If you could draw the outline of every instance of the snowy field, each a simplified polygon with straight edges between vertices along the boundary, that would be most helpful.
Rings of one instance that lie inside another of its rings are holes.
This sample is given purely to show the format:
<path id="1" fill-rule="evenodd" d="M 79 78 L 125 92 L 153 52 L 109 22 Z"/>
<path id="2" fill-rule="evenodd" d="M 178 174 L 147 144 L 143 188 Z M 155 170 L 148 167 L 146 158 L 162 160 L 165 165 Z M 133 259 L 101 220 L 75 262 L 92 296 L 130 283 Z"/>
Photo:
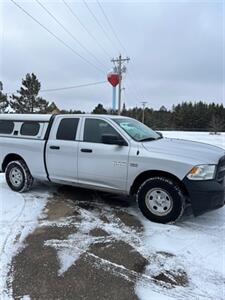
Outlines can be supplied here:
<path id="1" fill-rule="evenodd" d="M 59 277 L 72 265 L 78 260 L 80 255 L 88 250 L 91 244 L 96 242 L 88 233 L 96 226 L 103 229 L 115 239 L 128 242 L 133 248 L 150 262 L 145 269 L 144 273 L 135 281 L 135 291 L 140 300 L 202 299 L 225 300 L 225 207 L 205 214 L 197 218 L 190 216 L 185 216 L 176 225 L 163 225 L 150 222 L 139 213 L 135 207 L 126 207 L 127 213 L 136 215 L 144 227 L 144 234 L 135 233 L 133 229 L 118 226 L 117 220 L 110 219 L 111 212 L 108 205 L 107 217 L 112 223 L 104 224 L 92 213 L 84 215 L 78 232 L 70 236 L 63 245 L 59 245 L 58 240 L 46 241 L 46 245 L 56 248 L 61 266 L 58 271 Z M 11 278 L 7 276 L 10 266 L 13 257 L 25 247 L 24 241 L 28 235 L 32 233 L 36 227 L 42 226 L 40 222 L 44 209 L 47 205 L 50 191 L 44 186 L 35 187 L 31 192 L 24 194 L 13 193 L 6 185 L 4 175 L 0 173 L 0 299 L 10 299 L 12 294 L 8 287 Z M 215 136 L 207 133 L 185 132 L 163 132 L 163 136 L 193 140 L 212 144 L 225 148 L 225 134 Z M 175 284 L 173 288 L 155 284 L 151 279 L 163 273 L 167 274 L 173 280 L 176 276 L 180 276 L 184 273 L 187 274 L 188 283 L 179 286 Z M 70 247 L 73 240 L 78 246 L 77 250 Z M 29 300 L 29 295 L 23 298 Z"/>
<path id="2" fill-rule="evenodd" d="M 208 143 L 225 149 L 225 133 L 223 133 L 219 135 L 210 135 L 209 133 L 205 132 L 193 132 L 175 131 L 162 131 L 163 135 L 166 137 L 172 138 L 176 138 L 190 140 L 206 143 Z"/>

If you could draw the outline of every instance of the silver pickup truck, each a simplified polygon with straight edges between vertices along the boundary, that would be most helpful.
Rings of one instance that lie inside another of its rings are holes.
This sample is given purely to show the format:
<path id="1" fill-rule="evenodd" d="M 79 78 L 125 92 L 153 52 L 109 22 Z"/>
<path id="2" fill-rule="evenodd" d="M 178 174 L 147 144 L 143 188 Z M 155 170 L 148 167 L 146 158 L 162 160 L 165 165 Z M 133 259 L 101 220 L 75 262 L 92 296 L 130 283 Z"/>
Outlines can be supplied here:
<path id="1" fill-rule="evenodd" d="M 165 223 L 177 220 L 182 214 L 186 204 L 191 205 L 194 215 L 198 215 L 207 210 L 224 206 L 225 186 L 225 153 L 223 149 L 202 143 L 166 138 L 136 120 L 122 116 L 104 115 L 40 115 L 0 114 L 0 171 L 5 172 L 6 180 L 11 189 L 18 192 L 24 192 L 30 189 L 34 179 L 48 180 L 55 183 L 66 184 L 120 194 L 134 195 L 143 214 L 151 221 Z"/>

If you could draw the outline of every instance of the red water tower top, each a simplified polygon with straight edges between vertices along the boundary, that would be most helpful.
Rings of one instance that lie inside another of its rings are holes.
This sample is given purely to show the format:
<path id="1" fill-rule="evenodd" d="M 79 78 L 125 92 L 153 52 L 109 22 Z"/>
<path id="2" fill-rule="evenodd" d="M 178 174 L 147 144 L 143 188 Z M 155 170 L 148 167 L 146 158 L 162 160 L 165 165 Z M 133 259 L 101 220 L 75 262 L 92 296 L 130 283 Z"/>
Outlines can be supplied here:
<path id="1" fill-rule="evenodd" d="M 119 75 L 118 73 L 110 72 L 109 74 L 108 72 L 107 79 L 112 86 L 115 87 L 119 84 Z"/>

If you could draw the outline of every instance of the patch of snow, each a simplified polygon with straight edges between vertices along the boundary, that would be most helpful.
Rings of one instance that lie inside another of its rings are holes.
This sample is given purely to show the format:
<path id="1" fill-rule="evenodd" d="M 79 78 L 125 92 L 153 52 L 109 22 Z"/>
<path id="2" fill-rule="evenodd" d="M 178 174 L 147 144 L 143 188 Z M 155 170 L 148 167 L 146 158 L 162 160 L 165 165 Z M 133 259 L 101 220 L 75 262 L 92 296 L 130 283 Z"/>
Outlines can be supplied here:
<path id="1" fill-rule="evenodd" d="M 161 131 L 164 137 L 173 138 L 184 139 L 194 141 L 211 144 L 225 149 L 225 134 L 224 132 L 219 135 L 213 135 L 208 132 L 199 132 L 179 131 Z"/>
<path id="2" fill-rule="evenodd" d="M 136 232 L 133 232 L 131 228 L 123 224 L 120 220 L 116 218 L 111 209 L 105 209 L 106 216 L 111 223 L 105 223 L 100 219 L 100 215 L 98 210 L 88 211 L 79 207 L 80 222 L 73 222 L 70 218 L 70 226 L 74 226 L 77 232 L 73 234 L 70 234 L 66 240 L 54 239 L 49 240 L 45 242 L 45 246 L 49 246 L 54 247 L 57 251 L 58 258 L 60 263 L 60 268 L 58 272 L 59 276 L 68 270 L 71 266 L 75 264 L 82 254 L 86 253 L 91 245 L 102 242 L 106 243 L 113 240 L 122 240 L 132 245 L 136 245 L 139 240 Z M 90 234 L 91 230 L 96 229 L 96 228 L 101 229 L 111 236 L 101 237 L 95 237 Z M 48 226 L 50 226 L 52 222 L 48 222 Z M 53 222 L 54 226 L 56 225 L 54 220 Z M 59 226 L 61 225 L 59 221 Z"/>
<path id="3" fill-rule="evenodd" d="M 30 300 L 31 299 L 29 295 L 25 295 L 20 299 L 23 300 Z"/>
<path id="4" fill-rule="evenodd" d="M 168 296 L 157 293 L 151 290 L 151 288 L 144 286 L 137 291 L 137 296 L 142 300 L 173 300 L 175 299 Z"/>
<path id="5" fill-rule="evenodd" d="M 225 299 L 225 255 L 225 207 L 208 213 L 195 219 L 193 216 L 185 217 L 175 225 L 161 225 L 153 223 L 143 219 L 142 215 L 139 216 L 145 228 L 144 245 L 145 251 L 149 249 L 149 255 L 163 251 L 175 256 L 165 258 L 160 255 L 154 260 L 150 260 L 151 264 L 146 269 L 145 274 L 149 276 L 157 275 L 161 272 L 165 272 L 169 270 L 176 273 L 180 269 L 186 271 L 189 281 L 189 288 L 183 286 L 183 290 L 187 290 L 187 298 L 183 299 L 189 299 L 189 293 L 194 292 L 197 299 Z M 141 282 L 137 282 L 136 292 L 139 294 L 143 287 Z M 201 224 L 204 219 L 205 226 Z M 207 287 L 204 285 L 207 281 Z"/>
<path id="6" fill-rule="evenodd" d="M 21 194 L 12 191 L 6 184 L 4 174 L 0 174 L 0 295 L 1 299 L 12 299 L 12 296 L 8 290 L 6 281 L 12 259 L 24 245 L 23 242 L 28 235 L 34 230 L 38 223 L 38 219 L 42 211 L 46 204 L 49 194 L 45 192 L 40 193 L 34 189 L 32 192 Z M 28 299 L 27 295 L 24 299 Z"/>
<path id="7" fill-rule="evenodd" d="M 55 239 L 49 240 L 45 242 L 45 246 L 49 246 L 54 247 L 57 251 L 58 256 L 60 264 L 60 268 L 58 271 L 58 275 L 61 276 L 65 272 L 79 259 L 80 255 L 86 252 L 90 245 L 94 243 L 95 242 L 93 237 L 88 237 L 79 232 L 71 235 L 65 240 L 59 240 Z"/>

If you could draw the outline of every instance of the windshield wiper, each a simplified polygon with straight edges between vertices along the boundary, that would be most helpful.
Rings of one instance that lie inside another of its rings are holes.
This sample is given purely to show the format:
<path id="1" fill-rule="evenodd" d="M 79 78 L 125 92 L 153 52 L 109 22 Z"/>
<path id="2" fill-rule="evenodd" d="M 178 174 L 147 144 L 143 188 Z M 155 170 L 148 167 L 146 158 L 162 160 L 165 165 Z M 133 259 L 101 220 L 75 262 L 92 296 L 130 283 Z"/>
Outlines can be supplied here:
<path id="1" fill-rule="evenodd" d="M 148 141 L 152 141 L 156 140 L 156 138 L 150 137 L 146 138 L 144 138 L 140 140 L 139 141 L 139 142 Z"/>

